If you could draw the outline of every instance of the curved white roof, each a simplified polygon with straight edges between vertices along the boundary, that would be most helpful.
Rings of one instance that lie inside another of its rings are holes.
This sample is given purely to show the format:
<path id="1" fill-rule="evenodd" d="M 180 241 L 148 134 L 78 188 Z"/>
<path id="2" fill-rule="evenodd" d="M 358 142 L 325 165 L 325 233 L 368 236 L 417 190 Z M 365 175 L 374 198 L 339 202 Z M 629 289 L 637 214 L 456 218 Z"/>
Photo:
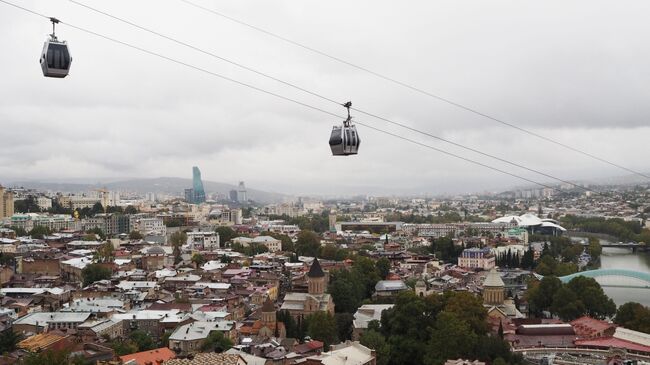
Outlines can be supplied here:
<path id="1" fill-rule="evenodd" d="M 527 213 L 520 216 L 513 216 L 515 215 L 501 217 L 496 219 L 491 222 L 496 223 L 515 223 L 519 226 L 527 227 L 528 226 L 536 226 L 542 224 L 542 220 L 533 214 Z"/>

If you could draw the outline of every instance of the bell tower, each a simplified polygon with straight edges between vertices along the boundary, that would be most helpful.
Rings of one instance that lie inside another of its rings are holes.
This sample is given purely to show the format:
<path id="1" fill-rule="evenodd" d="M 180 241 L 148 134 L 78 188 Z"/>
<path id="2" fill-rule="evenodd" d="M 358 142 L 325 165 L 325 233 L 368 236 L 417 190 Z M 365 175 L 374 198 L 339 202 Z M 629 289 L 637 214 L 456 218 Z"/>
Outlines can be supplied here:
<path id="1" fill-rule="evenodd" d="M 313 262 L 307 275 L 308 279 L 308 293 L 314 295 L 319 295 L 324 293 L 326 283 L 325 282 L 325 275 L 323 271 L 317 258 L 315 258 Z"/>

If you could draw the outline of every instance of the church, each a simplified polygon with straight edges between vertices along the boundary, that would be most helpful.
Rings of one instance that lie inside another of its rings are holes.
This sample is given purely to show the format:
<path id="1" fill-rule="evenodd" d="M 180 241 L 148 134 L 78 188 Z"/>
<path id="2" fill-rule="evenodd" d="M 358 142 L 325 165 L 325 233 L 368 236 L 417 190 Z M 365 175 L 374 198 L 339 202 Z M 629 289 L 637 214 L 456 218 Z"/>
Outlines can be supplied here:
<path id="1" fill-rule="evenodd" d="M 250 336 L 257 336 L 271 338 L 271 337 L 286 338 L 286 330 L 283 322 L 277 322 L 276 312 L 275 308 L 268 296 L 261 309 L 261 318 L 253 323 L 252 325 L 245 325 L 240 328 L 239 331 L 241 335 Z"/>
<path id="2" fill-rule="evenodd" d="M 307 274 L 308 288 L 308 293 L 302 293 L 290 292 L 285 295 L 284 301 L 280 309 L 288 311 L 294 318 L 305 317 L 312 313 L 320 311 L 327 312 L 334 315 L 334 304 L 331 295 L 324 292 L 328 283 L 326 276 L 317 258 L 315 258 Z"/>
<path id="3" fill-rule="evenodd" d="M 483 284 L 483 302 L 488 312 L 489 317 L 500 319 L 515 318 L 524 318 L 523 314 L 517 309 L 513 301 L 505 296 L 505 285 L 500 275 L 494 267 L 489 272 Z"/>

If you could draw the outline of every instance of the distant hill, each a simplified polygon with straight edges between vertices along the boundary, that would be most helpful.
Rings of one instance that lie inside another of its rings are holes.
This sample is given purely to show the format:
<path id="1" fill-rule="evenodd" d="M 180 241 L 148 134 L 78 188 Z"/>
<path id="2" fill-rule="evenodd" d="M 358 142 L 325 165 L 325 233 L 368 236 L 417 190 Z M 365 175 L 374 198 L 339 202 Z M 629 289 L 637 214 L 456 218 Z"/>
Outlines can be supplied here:
<path id="1" fill-rule="evenodd" d="M 150 192 L 182 195 L 184 189 L 192 187 L 192 179 L 185 178 L 165 177 L 160 178 L 136 179 L 109 182 L 85 183 L 50 182 L 28 181 L 16 181 L 6 186 L 19 186 L 32 189 L 56 191 L 75 193 L 87 191 L 99 188 L 104 188 L 114 191 L 128 191 L 143 194 Z M 247 192 L 248 198 L 254 201 L 264 203 L 270 203 L 281 202 L 290 196 L 285 194 L 270 192 L 248 188 L 247 186 Z M 203 184 L 207 194 L 213 193 L 228 194 L 230 190 L 237 189 L 236 185 L 203 180 Z"/>

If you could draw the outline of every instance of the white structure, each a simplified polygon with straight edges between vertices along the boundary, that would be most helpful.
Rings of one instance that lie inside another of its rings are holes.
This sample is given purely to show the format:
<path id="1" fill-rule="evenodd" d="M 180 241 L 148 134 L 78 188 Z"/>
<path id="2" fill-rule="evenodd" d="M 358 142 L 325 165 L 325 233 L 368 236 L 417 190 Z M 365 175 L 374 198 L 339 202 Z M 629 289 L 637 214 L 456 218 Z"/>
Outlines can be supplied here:
<path id="1" fill-rule="evenodd" d="M 131 230 L 134 230 L 146 235 L 153 235 L 166 236 L 166 227 L 164 223 L 162 218 L 155 217 L 153 218 L 136 217 L 132 217 L 130 222 Z"/>
<path id="2" fill-rule="evenodd" d="M 392 308 L 395 304 L 365 304 L 358 308 L 354 315 L 353 326 L 353 339 L 358 340 L 363 331 L 367 330 L 369 323 L 374 320 L 379 321 L 381 320 L 381 313 L 386 310 Z"/>
<path id="3" fill-rule="evenodd" d="M 253 244 L 257 244 L 258 245 L 262 244 L 266 246 L 268 248 L 269 252 L 274 252 L 281 251 L 282 249 L 281 245 L 281 241 L 270 236 L 260 236 L 256 237 L 252 240 Z"/>
<path id="4" fill-rule="evenodd" d="M 213 231 L 198 231 L 194 232 L 187 232 L 187 244 L 190 249 L 197 250 L 212 250 L 220 248 L 220 238 L 218 233 Z"/>

